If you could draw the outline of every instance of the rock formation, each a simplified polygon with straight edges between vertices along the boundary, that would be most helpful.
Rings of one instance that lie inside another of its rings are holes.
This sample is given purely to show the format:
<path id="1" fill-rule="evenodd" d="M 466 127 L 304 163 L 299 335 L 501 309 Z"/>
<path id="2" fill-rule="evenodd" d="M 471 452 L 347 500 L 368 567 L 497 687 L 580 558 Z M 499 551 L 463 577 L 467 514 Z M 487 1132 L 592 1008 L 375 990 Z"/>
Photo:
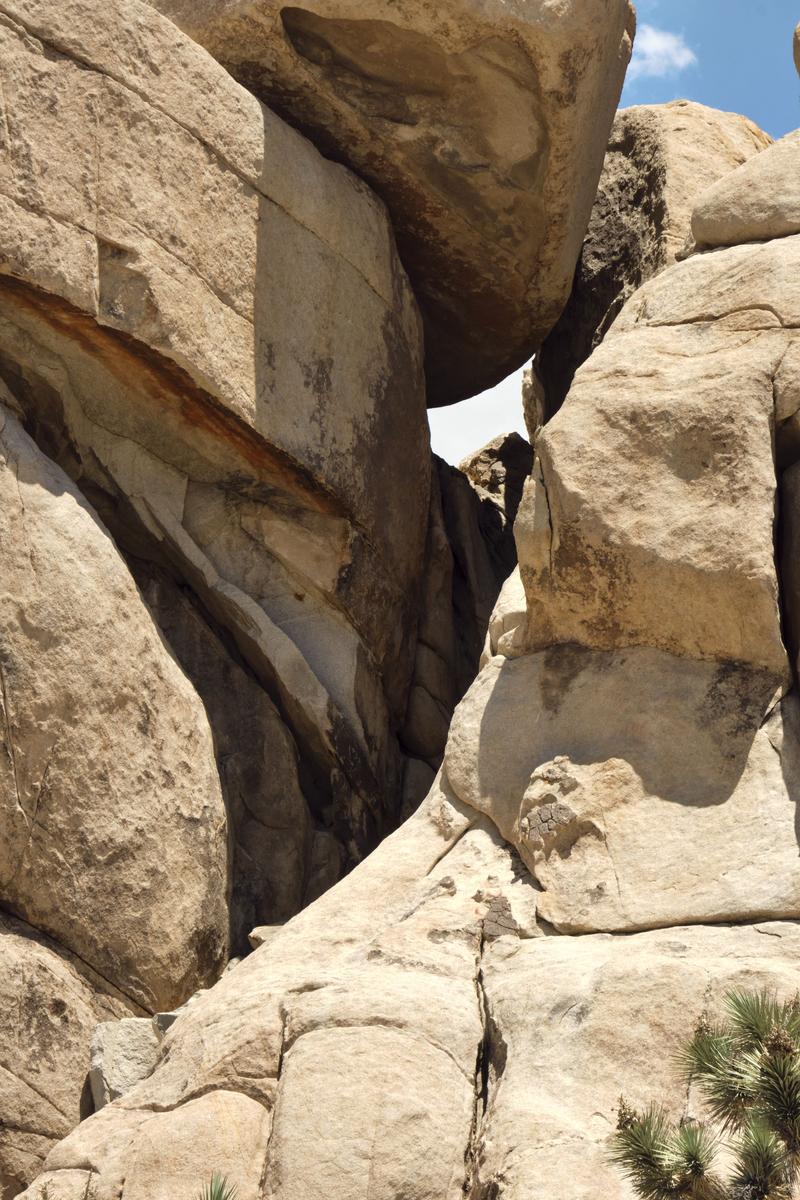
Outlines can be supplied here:
<path id="1" fill-rule="evenodd" d="M 800 161 L 800 135 L 796 131 L 771 146 L 764 157 L 722 177 L 702 193 L 694 209 L 692 220 L 692 232 L 696 241 L 704 247 L 729 246 L 747 242 L 782 237 L 800 232 L 800 185 L 797 180 L 797 166 Z"/>
<path id="2" fill-rule="evenodd" d="M 425 414 L 422 305 L 432 385 L 451 354 L 453 393 L 505 361 L 522 301 L 507 280 L 517 255 L 542 284 L 522 291 L 530 347 L 555 317 L 552 264 L 575 266 L 583 187 L 605 142 L 628 9 L 622 2 L 490 8 L 426 10 L 344 12 L 337 0 L 279 12 L 265 2 L 193 5 L 198 37 L 327 149 L 344 137 L 363 179 L 325 157 L 164 16 L 140 0 L 3 0 L 4 106 L 0 298 L 1 684 L 0 1187 L 36 1200 L 193 1200 L 212 1174 L 225 1175 L 243 1200 L 529 1200 L 529 1196 L 628 1197 L 605 1152 L 616 1098 L 662 1096 L 678 1115 L 694 1112 L 668 1061 L 714 993 L 735 982 L 795 991 L 800 922 L 797 800 L 800 795 L 800 291 L 794 136 L 744 161 L 764 141 L 748 122 L 686 107 L 620 120 L 657 145 L 670 122 L 734 131 L 692 205 L 693 244 L 673 262 L 688 226 L 687 156 L 656 155 L 636 244 L 648 269 L 616 275 L 609 304 L 628 298 L 549 421 L 540 380 L 531 379 L 525 406 L 536 453 L 515 437 L 494 442 L 456 470 L 430 457 Z M 462 195 L 505 218 L 504 157 L 462 96 L 478 70 L 481 119 L 528 78 L 504 57 L 510 44 L 539 64 L 540 101 L 531 110 L 558 146 L 518 190 L 545 218 L 560 196 L 559 217 L 524 239 L 509 216 L 503 253 L 459 238 L 465 227 L 413 223 L 431 180 L 449 196 L 470 147 L 435 123 L 461 117 L 485 144 L 492 187 Z M 505 349 L 475 318 L 505 272 Z M 616 165 L 625 197 L 641 169 L 640 144 Z M 619 230 L 598 204 L 591 236 L 613 248 Z M 445 261 L 435 305 L 423 270 Z M 485 332 L 486 361 L 468 356 Z"/>
<path id="3" fill-rule="evenodd" d="M 619 111 L 614 122 L 599 186 L 567 306 L 537 356 L 537 368 L 546 393 L 546 413 L 551 416 L 562 405 L 575 373 L 602 340 L 628 298 L 641 284 L 691 250 L 691 218 L 694 202 L 706 188 L 770 145 L 772 139 L 746 118 L 683 100 L 660 105 L 638 105 Z"/>
<path id="4" fill-rule="evenodd" d="M 52 962 L 43 1004 L 75 1003 L 72 1017 L 9 1056 L 0 1129 L 0 1170 L 13 1193 L 31 1179 L 49 1146 L 89 1110 L 76 1063 L 87 1061 L 94 1024 L 103 1016 L 171 1009 L 217 979 L 229 956 L 247 952 L 253 926 L 280 925 L 329 888 L 421 801 L 440 763 L 452 708 L 475 676 L 487 617 L 514 557 L 502 504 L 491 503 L 495 524 L 482 520 L 487 503 L 457 471 L 450 472 L 459 520 L 443 522 L 439 476 L 430 455 L 419 314 L 383 204 L 359 178 L 328 160 L 153 8 L 141 2 L 10 0 L 2 6 L 4 152 L 0 178 L 0 438 L 4 579 L 0 608 L 0 770 L 0 905 L 29 931 L 0 942 L 3 964 Z M 439 728 L 420 759 L 415 687 L 426 677 L 424 630 L 434 624 L 453 653 L 437 667 Z M 54 1063 L 63 1032 L 64 1077 L 52 1094 L 59 1116 L 32 1098 L 41 1053 Z M 438 518 L 444 540 L 438 560 L 430 557 L 430 527 Z M 429 583 L 447 560 L 449 580 L 431 599 Z M 0 1016 L 0 1039 L 13 1036 L 14 1009 Z M 472 615 L 468 634 L 455 633 L 462 607 Z"/>
<path id="5" fill-rule="evenodd" d="M 483 391 L 523 363 L 556 321 L 566 299 L 602 161 L 602 146 L 618 100 L 635 22 L 629 0 L 570 0 L 554 5 L 535 0 L 511 6 L 501 0 L 441 0 L 433 7 L 421 0 L 398 5 L 394 0 L 308 0 L 304 7 L 286 7 L 272 0 L 152 0 L 250 89 L 307 134 L 330 156 L 353 167 L 386 201 L 424 321 L 429 402 L 443 405 Z"/>
<path id="6" fill-rule="evenodd" d="M 0 919 L 0 1110 L 0 1196 L 13 1197 L 40 1171 L 44 1157 L 53 1144 L 93 1110 L 86 1083 L 91 1041 L 98 1022 L 127 1017 L 142 1010 L 68 951 L 21 921 L 2 915 Z"/>

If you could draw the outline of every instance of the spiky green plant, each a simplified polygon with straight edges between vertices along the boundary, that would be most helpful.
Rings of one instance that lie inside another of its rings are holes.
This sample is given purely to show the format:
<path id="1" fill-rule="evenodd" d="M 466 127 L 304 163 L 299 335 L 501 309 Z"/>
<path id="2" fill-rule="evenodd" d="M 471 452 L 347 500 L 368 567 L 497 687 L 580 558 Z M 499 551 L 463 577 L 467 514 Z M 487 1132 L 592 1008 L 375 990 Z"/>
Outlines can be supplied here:
<path id="1" fill-rule="evenodd" d="M 236 1186 L 228 1182 L 227 1177 L 214 1173 L 198 1194 L 197 1200 L 236 1200 L 237 1196 Z"/>
<path id="2" fill-rule="evenodd" d="M 675 1125 L 661 1108 L 653 1106 L 640 1114 L 621 1099 L 616 1130 L 610 1156 L 628 1176 L 641 1200 L 674 1200 L 677 1196 L 698 1200 L 790 1200 L 800 1172 L 800 995 L 784 1003 L 768 990 L 753 992 L 739 989 L 726 993 L 723 1019 L 714 1023 L 704 1016 L 676 1062 L 685 1083 L 696 1083 L 713 1124 L 690 1122 Z M 733 1152 L 733 1169 L 726 1181 L 717 1172 L 717 1154 L 725 1141 Z"/>

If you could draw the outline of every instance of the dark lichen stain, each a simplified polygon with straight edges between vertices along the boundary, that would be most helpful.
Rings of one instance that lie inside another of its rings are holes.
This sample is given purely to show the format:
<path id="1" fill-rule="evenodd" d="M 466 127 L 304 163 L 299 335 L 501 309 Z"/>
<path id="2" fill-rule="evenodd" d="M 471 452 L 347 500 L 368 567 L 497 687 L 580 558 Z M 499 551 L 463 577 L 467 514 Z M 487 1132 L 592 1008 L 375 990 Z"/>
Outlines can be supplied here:
<path id="1" fill-rule="evenodd" d="M 542 674 L 540 684 L 542 702 L 547 711 L 553 713 L 558 712 L 572 685 L 589 665 L 592 652 L 575 643 L 566 643 L 552 646 L 544 651 Z"/>

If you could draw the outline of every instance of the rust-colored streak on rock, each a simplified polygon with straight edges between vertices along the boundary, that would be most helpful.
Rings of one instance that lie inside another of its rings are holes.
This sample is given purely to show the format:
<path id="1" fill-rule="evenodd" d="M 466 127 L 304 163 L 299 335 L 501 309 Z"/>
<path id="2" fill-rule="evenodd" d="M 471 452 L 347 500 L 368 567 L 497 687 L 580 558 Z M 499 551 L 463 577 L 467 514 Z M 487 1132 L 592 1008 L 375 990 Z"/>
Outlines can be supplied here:
<path id="1" fill-rule="evenodd" d="M 229 445 L 260 474 L 267 474 L 274 485 L 298 497 L 314 511 L 339 517 L 348 515 L 340 500 L 314 478 L 311 472 L 285 452 L 271 445 L 227 410 L 212 396 L 201 388 L 179 367 L 126 333 L 100 326 L 92 318 L 61 299 L 15 279 L 3 278 L 0 282 L 0 292 L 13 295 L 15 304 L 30 311 L 101 359 L 110 372 L 118 378 L 128 380 L 134 372 L 141 390 L 162 406 L 172 405 L 187 424 Z"/>

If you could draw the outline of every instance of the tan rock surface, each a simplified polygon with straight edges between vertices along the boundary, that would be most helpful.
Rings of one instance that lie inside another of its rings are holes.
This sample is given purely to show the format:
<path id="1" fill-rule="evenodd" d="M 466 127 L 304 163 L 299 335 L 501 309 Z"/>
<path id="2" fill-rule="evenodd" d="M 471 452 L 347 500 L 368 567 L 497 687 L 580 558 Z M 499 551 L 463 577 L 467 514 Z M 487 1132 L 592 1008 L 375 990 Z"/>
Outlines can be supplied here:
<path id="1" fill-rule="evenodd" d="M 2 501 L 3 592 L 0 610 L 2 653 L 2 826 L 0 886 L 4 906 L 53 937 L 140 1004 L 151 1009 L 170 1007 L 216 977 L 228 947 L 226 821 L 209 729 L 200 700 L 171 657 L 107 531 L 65 474 L 39 451 L 9 409 L 1 409 Z"/>
<path id="2" fill-rule="evenodd" d="M 511 660 L 492 658 L 456 712 L 444 763 L 451 786 L 463 802 L 487 814 L 517 850 L 544 892 L 538 899 L 539 915 L 562 933 L 640 929 L 681 924 L 800 916 L 800 886 L 795 807 L 800 788 L 800 713 L 795 696 L 773 709 L 774 682 L 769 673 L 731 664 L 690 661 L 643 648 L 601 653 L 566 645 Z"/>
<path id="3" fill-rule="evenodd" d="M 481 1194 L 501 1183 L 518 1200 L 540 1185 L 557 1195 L 567 1172 L 578 1197 L 593 1197 L 600 1178 L 605 1196 L 624 1198 L 630 1193 L 604 1157 L 619 1092 L 640 1103 L 656 1094 L 680 1116 L 686 1096 L 671 1074 L 668 1056 L 695 1023 L 717 986 L 768 984 L 792 993 L 799 931 L 792 921 L 719 928 L 676 928 L 627 936 L 537 937 L 533 915 L 537 893 L 524 869 L 488 826 L 439 790 L 408 823 L 340 885 L 288 925 L 181 1016 L 167 1035 L 164 1056 L 150 1080 L 84 1123 L 49 1156 L 43 1177 L 61 1200 L 80 1197 L 90 1167 L 97 1196 L 114 1195 L 143 1160 L 159 1194 L 187 1200 L 217 1165 L 263 1176 L 269 1200 L 332 1195 L 348 1200 L 393 1200 L 400 1193 L 429 1200 Z M 221 1109 L 234 1099 L 252 1107 L 256 1133 L 232 1155 L 220 1138 L 234 1136 L 236 1113 Z M 261 1107 L 269 1138 L 260 1137 L 256 1112 Z M 246 1180 L 243 1195 L 256 1196 Z"/>
<path id="4" fill-rule="evenodd" d="M 608 1140 L 613 1130 L 620 1093 L 637 1107 L 662 1102 L 675 1118 L 703 1115 L 676 1076 L 672 1059 L 707 1007 L 715 1015 L 720 996 L 730 987 L 772 988 L 788 1000 L 796 990 L 795 956 L 800 948 L 800 930 L 796 923 L 766 923 L 740 928 L 687 927 L 617 938 L 600 935 L 578 938 L 549 938 L 515 944 L 508 939 L 496 944 L 485 958 L 483 973 L 497 1076 L 479 1132 L 479 1168 L 474 1195 L 491 1194 L 492 1186 L 502 1187 L 503 1200 L 527 1200 L 533 1192 L 579 1200 L 626 1200 L 634 1194 L 608 1159 Z"/>
<path id="5" fill-rule="evenodd" d="M 482 940 L 488 917 L 532 928 L 534 891 L 488 824 L 479 823 L 436 788 L 422 810 L 347 879 L 269 939 L 265 945 L 187 1009 L 166 1034 L 163 1056 L 152 1077 L 81 1125 L 48 1159 L 46 1175 L 63 1199 L 76 1193 L 80 1167 L 92 1169 L 95 1193 L 104 1197 L 129 1184 L 134 1163 L 139 1179 L 159 1165 L 158 1194 L 189 1200 L 213 1170 L 228 1170 L 254 1161 L 252 1179 L 263 1177 L 265 1194 L 275 1198 L 334 1195 L 345 1200 L 389 1200 L 399 1194 L 434 1200 L 461 1196 L 476 1102 L 478 1053 L 484 1034 L 478 982 Z M 229 1099 L 263 1114 L 265 1137 L 256 1131 L 234 1160 L 220 1152 L 220 1138 L 247 1138 L 249 1126 L 235 1133 L 237 1116 L 212 1107 Z M 255 1196 L 247 1182 L 241 1194 Z"/>
<path id="6" fill-rule="evenodd" d="M 430 403 L 448 403 L 482 391 L 520 365 L 554 323 L 567 296 L 630 51 L 634 13 L 626 0 L 569 0 L 556 6 L 536 0 L 516 5 L 448 0 L 433 8 L 420 0 L 400 6 L 389 0 L 345 4 L 340 0 L 311 0 L 303 7 L 284 8 L 273 0 L 156 0 L 156 6 L 213 53 L 236 77 L 306 131 L 322 149 L 352 166 L 386 200 L 425 320 Z"/>
<path id="7" fill-rule="evenodd" d="M 102 1022 L 97 1025 L 92 1036 L 89 1081 L 95 1112 L 128 1091 L 152 1072 L 158 1058 L 160 1038 L 159 1031 L 152 1018 L 141 1017 Z"/>
<path id="8" fill-rule="evenodd" d="M 74 0 L 54 6 L 46 0 L 8 0 L 2 35 L 6 100 L 13 135 L 0 177 L 0 189 L 11 217 L 3 222 L 2 271 L 63 297 L 107 327 L 126 333 L 183 368 L 197 384 L 337 496 L 391 555 L 402 579 L 418 569 L 425 489 L 428 471 L 417 313 L 381 203 L 352 174 L 326 160 L 148 5 L 132 0 L 110 7 L 99 0 Z M 373 462 L 375 444 L 400 432 L 417 469 L 412 489 L 409 462 L 400 473 Z M 59 255 L 42 239 L 50 228 L 58 231 Z M 64 260 L 63 278 L 48 264 Z M 38 246 L 49 275 L 39 272 Z"/>
<path id="9" fill-rule="evenodd" d="M 694 257 L 648 282 L 628 303 L 609 336 L 577 376 L 567 404 L 546 427 L 537 441 L 537 462 L 515 528 L 529 610 L 528 644 L 532 649 L 570 640 L 600 648 L 647 645 L 683 656 L 747 663 L 771 671 L 776 687 L 786 681 L 786 657 L 781 641 L 773 544 L 776 490 L 772 443 L 774 385 L 791 342 L 800 296 L 796 285 L 800 238 Z M 598 462 L 615 464 L 611 470 L 597 471 Z M 585 451 L 587 431 L 591 431 L 591 454 Z"/>
<path id="10" fill-rule="evenodd" d="M 455 716 L 444 767 L 419 810 L 352 873 L 288 923 L 254 933 L 259 948 L 170 1021 L 153 1072 L 53 1147 L 28 1199 L 94 1200 L 192 1200 L 213 1171 L 227 1175 L 244 1200 L 450 1200 L 532 1195 L 627 1198 L 630 1191 L 605 1161 L 613 1105 L 622 1090 L 636 1103 L 657 1093 L 681 1116 L 687 1105 L 653 1048 L 672 1050 L 716 992 L 733 982 L 795 990 L 800 891 L 795 808 L 800 790 L 800 709 L 782 639 L 775 533 L 782 539 L 783 602 L 791 641 L 795 542 L 793 465 L 800 456 L 799 237 L 700 254 L 654 278 L 631 298 L 604 343 L 581 369 L 565 406 L 537 436 L 536 459 L 516 527 L 522 567 L 495 610 L 486 665 Z M 386 731 L 402 716 L 404 647 L 416 633 L 402 597 L 374 568 L 395 560 L 377 552 L 345 501 L 241 420 L 210 425 L 207 397 L 179 390 L 158 359 L 124 381 L 122 342 L 85 319 L 7 287 L 0 315 L 1 365 L 40 444 L 94 496 L 125 554 L 176 580 L 219 641 L 291 726 L 316 827 L 304 861 L 322 879 L 342 843 L 354 859 L 381 823 L 381 783 L 393 779 L 408 794 L 412 771 Z M 317 75 L 362 76 L 363 29 L 344 25 L 336 12 L 291 10 L 286 28 Z M 35 266 L 54 261 L 49 288 L 71 269 L 69 254 L 55 258 L 44 240 L 17 238 Z M 376 119 L 372 79 L 354 97 Z M 398 371 L 420 361 L 412 338 Z M 337 56 L 318 54 L 322 24 Z M 775 523 L 780 469 L 785 520 Z M 385 59 L 382 27 L 369 54 Z M 215 70 L 182 42 L 187 61 Z M 430 491 L 414 496 L 427 514 Z"/>
<path id="11" fill-rule="evenodd" d="M 482 668 L 494 655 L 502 655 L 508 659 L 524 649 L 524 638 L 527 621 L 527 610 L 525 592 L 518 564 L 504 584 L 490 618 L 481 664 Z"/>
<path id="12" fill-rule="evenodd" d="M 699 195 L 694 206 L 692 217 L 692 232 L 697 243 L 703 246 L 726 246 L 778 238 L 800 232 L 800 132 L 795 132 L 777 142 L 763 154 L 722 178 Z"/>
<path id="13" fill-rule="evenodd" d="M 708 188 L 771 145 L 772 139 L 747 118 L 682 99 L 661 105 L 638 105 L 618 111 L 614 122 L 596 197 L 567 307 L 537 356 L 537 368 L 545 386 L 547 411 L 551 416 L 565 399 L 575 373 L 602 340 L 628 298 L 644 282 L 686 253 L 691 245 L 691 221 L 694 202 Z"/>
<path id="14" fill-rule="evenodd" d="M 26 924 L 0 914 L 0 1143 L 0 1196 L 13 1197 L 41 1170 L 42 1162 L 54 1143 L 66 1135 L 92 1108 L 86 1085 L 91 1040 L 96 1022 L 130 1014 L 134 1007 L 70 954 Z"/>

